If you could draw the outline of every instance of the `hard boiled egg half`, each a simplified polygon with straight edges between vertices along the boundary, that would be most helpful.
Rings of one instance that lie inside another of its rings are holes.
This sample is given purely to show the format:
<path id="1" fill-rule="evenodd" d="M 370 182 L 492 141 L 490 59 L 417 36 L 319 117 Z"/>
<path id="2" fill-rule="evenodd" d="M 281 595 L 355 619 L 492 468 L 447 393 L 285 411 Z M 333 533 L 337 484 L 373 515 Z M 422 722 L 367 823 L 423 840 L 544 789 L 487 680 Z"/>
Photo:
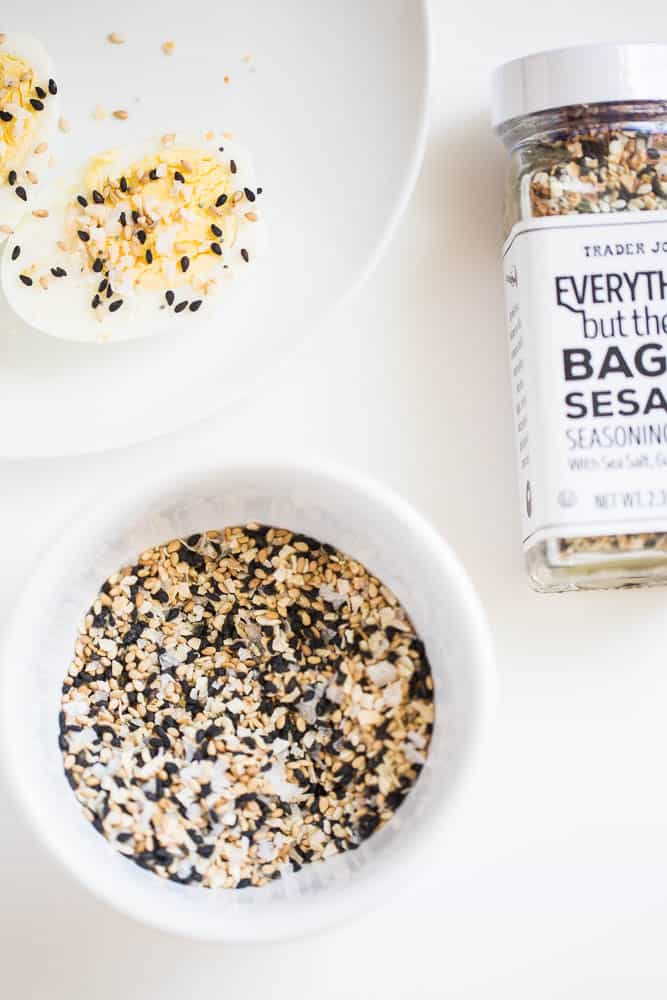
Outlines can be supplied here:
<path id="1" fill-rule="evenodd" d="M 264 245 L 261 190 L 256 184 L 247 153 L 227 135 L 211 133 L 186 139 L 174 133 L 130 147 L 111 150 L 96 156 L 53 189 L 40 215 L 27 215 L 7 242 L 2 262 L 2 287 L 12 308 L 30 325 L 55 337 L 88 342 L 118 342 L 178 327 L 188 328 L 224 301 L 234 281 L 250 272 Z"/>
<path id="2" fill-rule="evenodd" d="M 6 238 L 26 211 L 39 207 L 39 200 L 49 167 L 48 140 L 57 123 L 59 99 L 51 58 L 38 40 L 26 34 L 2 33 L 0 37 L 0 242 Z"/>

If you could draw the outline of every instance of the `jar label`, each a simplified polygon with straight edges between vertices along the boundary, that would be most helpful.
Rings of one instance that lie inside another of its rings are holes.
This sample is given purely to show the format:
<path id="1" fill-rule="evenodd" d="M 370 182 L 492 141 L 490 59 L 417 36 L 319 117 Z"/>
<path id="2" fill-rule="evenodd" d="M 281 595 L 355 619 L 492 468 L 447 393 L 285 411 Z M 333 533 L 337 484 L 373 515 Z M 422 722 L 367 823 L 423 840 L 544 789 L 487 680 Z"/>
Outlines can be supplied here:
<path id="1" fill-rule="evenodd" d="M 580 215 L 527 220 L 514 226 L 504 248 L 504 274 L 524 548 L 546 539 L 667 531 L 667 211 L 645 213 Z"/>

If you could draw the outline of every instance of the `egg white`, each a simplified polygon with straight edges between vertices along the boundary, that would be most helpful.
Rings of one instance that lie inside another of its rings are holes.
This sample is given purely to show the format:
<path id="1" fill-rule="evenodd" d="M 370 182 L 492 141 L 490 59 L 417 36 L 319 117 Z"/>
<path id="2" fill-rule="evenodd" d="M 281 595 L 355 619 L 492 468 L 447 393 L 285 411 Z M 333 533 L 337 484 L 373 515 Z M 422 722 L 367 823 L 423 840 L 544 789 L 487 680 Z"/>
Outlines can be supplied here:
<path id="1" fill-rule="evenodd" d="M 0 224 L 13 228 L 25 213 L 41 206 L 41 195 L 52 173 L 49 163 L 50 153 L 35 155 L 34 150 L 40 142 L 47 141 L 56 129 L 60 106 L 60 93 L 53 95 L 49 94 L 44 101 L 45 109 L 32 115 L 34 126 L 29 147 L 17 162 L 10 157 L 3 162 L 0 184 Z M 46 90 L 50 79 L 57 80 L 52 59 L 42 44 L 34 37 L 26 34 L 9 32 L 4 34 L 4 40 L 0 42 L 0 52 L 20 58 L 33 70 L 37 83 Z M 23 201 L 15 194 L 15 188 L 7 184 L 7 174 L 13 168 L 19 175 L 17 182 L 25 188 L 27 201 Z M 38 184 L 33 184 L 25 180 L 24 173 L 27 168 L 38 178 Z M 6 234 L 0 232 L 0 245 L 6 238 Z"/>
<path id="2" fill-rule="evenodd" d="M 123 291 L 123 307 L 112 314 L 105 309 L 91 310 L 91 301 L 97 290 L 101 275 L 83 267 L 78 252 L 59 249 L 56 243 L 63 240 L 67 206 L 83 191 L 86 170 L 96 157 L 58 181 L 40 201 L 49 212 L 48 219 L 26 215 L 5 245 L 0 271 L 2 289 L 12 309 L 30 326 L 49 335 L 66 340 L 93 343 L 117 342 L 150 336 L 163 331 L 181 328 L 190 331 L 221 308 L 234 287 L 243 282 L 252 271 L 255 260 L 263 254 L 266 246 L 265 228 L 261 220 L 261 198 L 249 208 L 257 208 L 258 222 L 247 221 L 241 212 L 235 246 L 225 248 L 216 277 L 218 281 L 216 288 L 204 298 L 200 309 L 194 313 L 188 309 L 178 314 L 165 303 L 167 286 L 154 289 L 139 288 Z M 212 153 L 226 165 L 233 158 L 237 166 L 235 185 L 256 190 L 254 173 L 248 154 L 239 144 L 219 134 L 210 139 L 176 134 L 175 145 Z M 160 138 L 112 150 L 104 154 L 110 176 L 121 176 L 146 157 L 166 152 Z M 20 275 L 32 265 L 36 265 L 35 275 L 51 274 L 51 268 L 63 268 L 68 274 L 63 278 L 48 278 L 48 288 L 42 289 L 37 280 L 28 288 L 21 282 Z M 177 301 L 202 299 L 202 293 L 188 283 L 177 289 Z M 240 254 L 241 246 L 248 250 L 249 263 Z M 17 245 L 21 252 L 14 260 Z"/>

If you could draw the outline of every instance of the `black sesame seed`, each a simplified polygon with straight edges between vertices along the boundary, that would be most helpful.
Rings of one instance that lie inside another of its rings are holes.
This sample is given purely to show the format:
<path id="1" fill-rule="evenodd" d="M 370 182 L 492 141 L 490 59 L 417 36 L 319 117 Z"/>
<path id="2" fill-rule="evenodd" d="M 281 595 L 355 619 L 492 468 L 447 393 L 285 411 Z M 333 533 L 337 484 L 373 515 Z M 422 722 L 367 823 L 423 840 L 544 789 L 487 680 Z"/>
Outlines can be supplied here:
<path id="1" fill-rule="evenodd" d="M 32 286 L 33 282 L 32 278 L 29 276 L 24 274 L 20 274 L 19 276 L 22 283 L 27 286 Z"/>
<path id="2" fill-rule="evenodd" d="M 98 292 L 104 292 L 106 289 L 108 284 L 108 280 L 107 278 L 103 278 L 100 282 L 98 286 Z"/>
<path id="3" fill-rule="evenodd" d="M 42 111 L 44 109 L 44 105 L 43 101 L 36 99 L 30 99 L 30 103 L 34 109 L 34 110 L 38 111 Z"/>
<path id="4" fill-rule="evenodd" d="M 16 194 L 22 201 L 27 201 L 27 194 L 23 186 L 19 186 L 14 189 Z"/>
<path id="5" fill-rule="evenodd" d="M 145 255 L 146 261 L 150 265 L 153 261 L 153 255 L 152 251 L 148 248 Z"/>
<path id="6" fill-rule="evenodd" d="M 155 168 L 154 168 L 149 171 L 149 179 L 152 180 L 157 180 L 158 178 L 157 172 Z"/>
<path id="7" fill-rule="evenodd" d="M 165 298 L 169 306 L 173 305 L 174 300 L 175 296 L 173 290 L 167 290 L 165 294 Z"/>
<path id="8" fill-rule="evenodd" d="M 65 277 L 67 273 L 62 267 L 58 266 L 57 267 L 51 268 L 51 272 L 54 277 L 58 278 Z"/>
<path id="9" fill-rule="evenodd" d="M 263 189 L 260 185 L 260 187 L 257 187 L 256 191 L 257 195 L 261 195 L 263 191 Z"/>
<path id="10" fill-rule="evenodd" d="M 216 207 L 220 207 L 224 205 L 226 203 L 227 199 L 227 195 L 223 193 L 223 194 L 219 195 L 215 203 Z"/>
<path id="11" fill-rule="evenodd" d="M 96 258 L 92 266 L 92 270 L 97 273 L 101 272 L 103 268 L 103 262 L 101 258 Z"/>
<path id="12" fill-rule="evenodd" d="M 144 230 L 138 230 L 136 234 L 139 241 L 142 245 L 145 244 L 147 236 Z"/>
<path id="13" fill-rule="evenodd" d="M 37 93 L 38 98 L 42 99 L 46 98 L 47 94 L 45 90 L 40 86 L 36 85 L 35 89 L 36 95 Z"/>
<path id="14" fill-rule="evenodd" d="M 92 194 L 93 200 L 96 204 L 104 204 L 105 199 L 101 193 L 97 190 L 93 190 Z"/>
<path id="15" fill-rule="evenodd" d="M 16 245 L 13 249 L 11 255 L 12 262 L 13 261 L 15 261 L 19 256 L 21 252 L 21 249 L 19 245 Z"/>
<path id="16" fill-rule="evenodd" d="M 2 110 L 0 113 L 0 119 L 4 122 L 8 122 L 13 119 L 13 115 L 9 112 Z"/>
<path id="17" fill-rule="evenodd" d="M 82 195 L 78 195 L 77 198 L 78 203 L 84 208 L 88 206 L 88 202 L 86 198 Z"/>
<path id="18" fill-rule="evenodd" d="M 196 300 L 192 302 L 191 302 L 189 306 L 189 310 L 192 312 L 196 312 L 200 307 L 202 304 L 202 300 Z"/>
<path id="19" fill-rule="evenodd" d="M 8 182 L 11 187 L 16 183 L 17 175 L 16 171 L 13 169 L 8 172 Z"/>
<path id="20" fill-rule="evenodd" d="M 189 257 L 185 255 L 180 258 L 180 263 L 183 274 L 188 270 L 190 262 Z"/>
<path id="21" fill-rule="evenodd" d="M 107 298 L 111 298 L 114 293 L 111 284 L 109 284 L 106 290 L 106 296 Z"/>
<path id="22" fill-rule="evenodd" d="M 242 248 L 240 252 L 242 257 L 245 262 L 249 262 L 249 254 L 247 249 L 243 248 Z"/>
<path id="23" fill-rule="evenodd" d="M 235 160 L 231 159 L 230 162 L 230 170 L 232 174 L 236 174 L 237 170 L 237 166 Z"/>
<path id="24" fill-rule="evenodd" d="M 135 224 L 138 224 L 140 216 L 138 211 L 136 210 L 132 210 L 131 215 L 132 219 Z"/>
<path id="25" fill-rule="evenodd" d="M 113 302 L 109 305 L 109 311 L 114 312 L 121 308 L 123 301 L 122 299 L 118 299 Z"/>
<path id="26" fill-rule="evenodd" d="M 90 239 L 90 234 L 83 230 L 78 230 L 77 234 L 79 238 L 82 242 L 88 242 Z"/>
<path id="27" fill-rule="evenodd" d="M 54 79 L 49 79 L 48 86 L 49 93 L 52 95 L 56 95 L 58 92 L 58 88 L 56 83 Z"/>
<path id="28" fill-rule="evenodd" d="M 175 171 L 174 174 L 174 180 L 179 182 L 180 183 L 185 183 L 185 179 L 183 175 L 180 171 Z"/>
<path id="29" fill-rule="evenodd" d="M 222 237 L 223 233 L 222 229 L 215 224 L 211 224 L 211 230 L 213 234 L 217 237 Z"/>
<path id="30" fill-rule="evenodd" d="M 244 191 L 246 198 L 249 202 L 254 202 L 256 199 L 256 195 L 252 190 L 245 186 Z"/>
<path id="31" fill-rule="evenodd" d="M 224 148 L 225 147 L 221 146 L 219 148 L 218 146 L 218 151 L 223 152 L 224 152 Z"/>
<path id="32" fill-rule="evenodd" d="M 188 304 L 187 300 L 183 301 L 182 301 L 175 306 L 174 311 L 177 313 L 179 313 L 186 309 L 186 308 Z"/>
<path id="33" fill-rule="evenodd" d="M 210 247 L 213 253 L 217 255 L 222 255 L 222 249 L 220 245 L 216 242 L 211 242 Z"/>
<path id="34" fill-rule="evenodd" d="M 100 305 L 101 301 L 99 294 L 95 294 L 91 302 L 91 306 L 94 310 L 95 309 Z"/>

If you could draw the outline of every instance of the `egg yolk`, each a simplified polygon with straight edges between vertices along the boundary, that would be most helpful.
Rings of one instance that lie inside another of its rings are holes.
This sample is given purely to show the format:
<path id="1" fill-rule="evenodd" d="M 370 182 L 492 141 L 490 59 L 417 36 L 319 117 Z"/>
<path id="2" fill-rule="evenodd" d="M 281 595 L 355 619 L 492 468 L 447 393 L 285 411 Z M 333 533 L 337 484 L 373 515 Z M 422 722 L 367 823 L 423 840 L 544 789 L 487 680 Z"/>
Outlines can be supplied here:
<path id="1" fill-rule="evenodd" d="M 24 61 L 8 53 L 0 53 L 0 183 L 7 183 L 7 169 L 21 162 L 28 148 L 34 129 L 34 120 L 39 111 L 31 104 L 31 100 L 41 103 L 36 95 L 34 72 Z"/>
<path id="2" fill-rule="evenodd" d="M 91 160 L 84 177 L 84 190 L 72 200 L 68 213 L 68 244 L 80 253 L 86 265 L 107 279 L 117 294 L 140 288 L 146 289 L 175 288 L 189 283 L 207 293 L 220 275 L 226 251 L 233 246 L 237 235 L 239 213 L 250 207 L 245 202 L 254 193 L 234 189 L 234 161 L 224 162 L 214 154 L 201 149 L 175 146 L 135 162 L 119 175 L 117 155 L 113 151 Z"/>

